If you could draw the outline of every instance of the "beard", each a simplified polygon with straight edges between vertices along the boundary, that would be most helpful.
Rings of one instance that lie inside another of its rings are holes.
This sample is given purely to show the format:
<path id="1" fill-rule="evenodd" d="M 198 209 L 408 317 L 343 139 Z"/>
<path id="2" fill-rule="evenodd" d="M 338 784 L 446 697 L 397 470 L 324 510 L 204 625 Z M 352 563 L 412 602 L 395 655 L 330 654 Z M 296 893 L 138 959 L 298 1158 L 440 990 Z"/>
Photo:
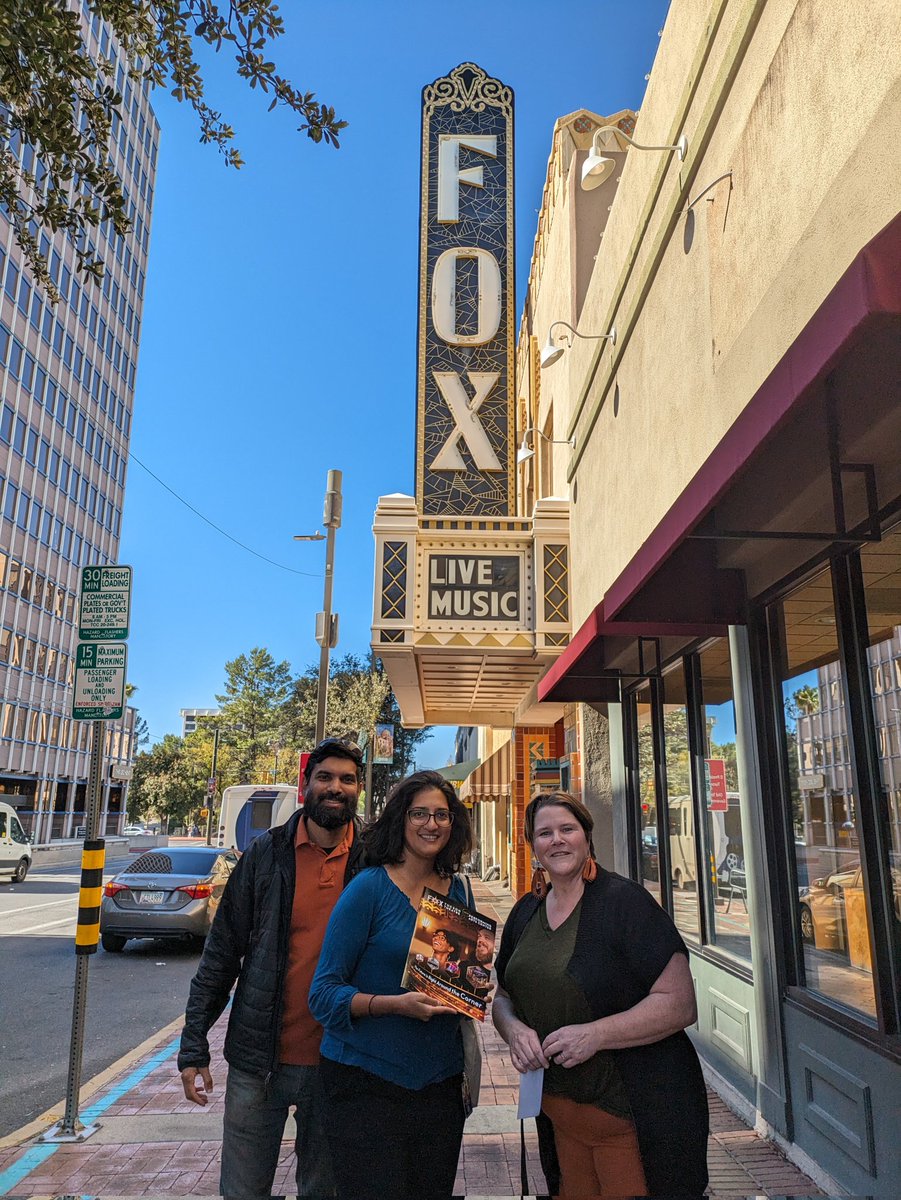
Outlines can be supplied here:
<path id="1" fill-rule="evenodd" d="M 328 830 L 338 829 L 352 821 L 357 809 L 357 799 L 348 800 L 343 794 L 326 793 L 315 796 L 308 790 L 304 795 L 304 812 L 307 819 L 311 820 L 321 828 Z M 343 807 L 331 807 L 325 801 L 339 801 Z"/>

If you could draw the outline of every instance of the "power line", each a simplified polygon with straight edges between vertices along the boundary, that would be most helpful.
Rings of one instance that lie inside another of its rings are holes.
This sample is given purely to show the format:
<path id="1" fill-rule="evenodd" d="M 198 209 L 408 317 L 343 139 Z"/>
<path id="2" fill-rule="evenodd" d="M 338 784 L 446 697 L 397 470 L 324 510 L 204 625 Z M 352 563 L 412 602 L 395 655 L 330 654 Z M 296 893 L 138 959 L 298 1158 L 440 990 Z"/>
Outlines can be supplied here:
<path id="1" fill-rule="evenodd" d="M 321 579 L 322 575 L 318 573 L 305 572 L 285 565 L 269 558 L 248 546 L 219 526 L 201 512 L 157 475 L 129 449 L 127 453 L 130 459 L 136 463 L 161 486 L 175 498 L 208 525 L 240 548 L 261 560 L 286 572 L 307 577 Z"/>

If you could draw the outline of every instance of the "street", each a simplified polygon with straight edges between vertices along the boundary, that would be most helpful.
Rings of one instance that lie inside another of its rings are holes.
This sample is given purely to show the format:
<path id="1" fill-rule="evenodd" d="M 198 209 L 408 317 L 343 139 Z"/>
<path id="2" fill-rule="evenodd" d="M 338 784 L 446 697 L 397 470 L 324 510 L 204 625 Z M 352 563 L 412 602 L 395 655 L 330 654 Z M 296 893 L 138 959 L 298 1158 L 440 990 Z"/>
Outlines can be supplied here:
<path id="1" fill-rule="evenodd" d="M 3 982 L 0 988 L 0 1059 L 7 1084 L 0 1096 L 0 1136 L 10 1133 L 64 1098 L 69 1055 L 75 963 L 73 950 L 80 868 L 78 864 L 32 869 L 23 885 L 0 884 L 0 932 Z M 100 950 L 90 960 L 82 1082 L 86 1082 L 182 1013 L 200 952 L 181 941 L 131 940 L 122 954 L 110 955 Z M 128 856 L 109 862 L 103 877 L 109 878 L 128 863 Z"/>

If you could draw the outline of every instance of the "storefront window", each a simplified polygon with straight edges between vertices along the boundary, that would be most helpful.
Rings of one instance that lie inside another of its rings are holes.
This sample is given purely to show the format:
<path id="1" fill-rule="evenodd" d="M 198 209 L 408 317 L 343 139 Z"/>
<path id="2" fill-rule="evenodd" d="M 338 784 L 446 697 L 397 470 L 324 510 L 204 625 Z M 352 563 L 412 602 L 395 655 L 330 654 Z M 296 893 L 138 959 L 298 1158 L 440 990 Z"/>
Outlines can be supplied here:
<path id="1" fill-rule="evenodd" d="M 711 944 L 746 961 L 751 961 L 750 921 L 736 749 L 736 722 L 728 639 L 721 638 L 699 653 L 704 762 L 701 766 L 705 785 L 701 808 L 704 814 L 704 858 L 707 865 L 705 897 L 708 917 L 708 937 Z"/>
<path id="2" fill-rule="evenodd" d="M 655 778 L 652 727 L 652 709 L 647 691 L 641 691 L 636 702 L 636 716 L 638 748 L 638 778 L 639 788 L 641 879 L 647 889 L 660 901 L 660 865 L 657 822 L 657 799 Z"/>
<path id="3" fill-rule="evenodd" d="M 667 822 L 673 902 L 673 919 L 682 933 L 695 939 L 700 937 L 700 922 L 698 905 L 697 854 L 692 793 L 691 768 L 684 668 L 681 661 L 665 675 L 663 721 L 667 790 Z"/>
<path id="4" fill-rule="evenodd" d="M 785 746 L 794 836 L 794 851 L 799 889 L 797 915 L 803 944 L 806 986 L 872 1019 L 876 1016 L 867 909 L 861 874 L 858 799 L 854 793 L 853 775 L 847 753 L 846 683 L 839 658 L 836 612 L 834 606 L 831 570 L 827 569 L 781 602 L 782 648 L 781 684 Z M 834 747 L 838 738 L 839 760 L 827 761 L 826 746 Z"/>
<path id="5" fill-rule="evenodd" d="M 889 872 L 895 920 L 901 922 L 901 529 L 896 529 L 881 542 L 865 547 L 861 553 L 869 642 L 868 656 L 870 669 L 871 697 L 877 734 L 881 791 L 878 802 L 880 819 L 885 823 L 889 846 Z"/>

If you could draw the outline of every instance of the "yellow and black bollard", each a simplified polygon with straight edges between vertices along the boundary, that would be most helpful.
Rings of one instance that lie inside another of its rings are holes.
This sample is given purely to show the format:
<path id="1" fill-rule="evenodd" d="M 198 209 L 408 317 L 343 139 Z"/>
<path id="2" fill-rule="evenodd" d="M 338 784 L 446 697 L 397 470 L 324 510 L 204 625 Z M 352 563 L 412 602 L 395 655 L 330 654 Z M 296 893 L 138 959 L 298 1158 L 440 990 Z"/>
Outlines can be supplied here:
<path id="1" fill-rule="evenodd" d="M 105 841 L 101 838 L 84 842 L 75 945 L 75 953 L 79 955 L 94 954 L 98 948 L 100 924 L 100 911 L 103 888 L 103 872 L 105 860 Z"/>

